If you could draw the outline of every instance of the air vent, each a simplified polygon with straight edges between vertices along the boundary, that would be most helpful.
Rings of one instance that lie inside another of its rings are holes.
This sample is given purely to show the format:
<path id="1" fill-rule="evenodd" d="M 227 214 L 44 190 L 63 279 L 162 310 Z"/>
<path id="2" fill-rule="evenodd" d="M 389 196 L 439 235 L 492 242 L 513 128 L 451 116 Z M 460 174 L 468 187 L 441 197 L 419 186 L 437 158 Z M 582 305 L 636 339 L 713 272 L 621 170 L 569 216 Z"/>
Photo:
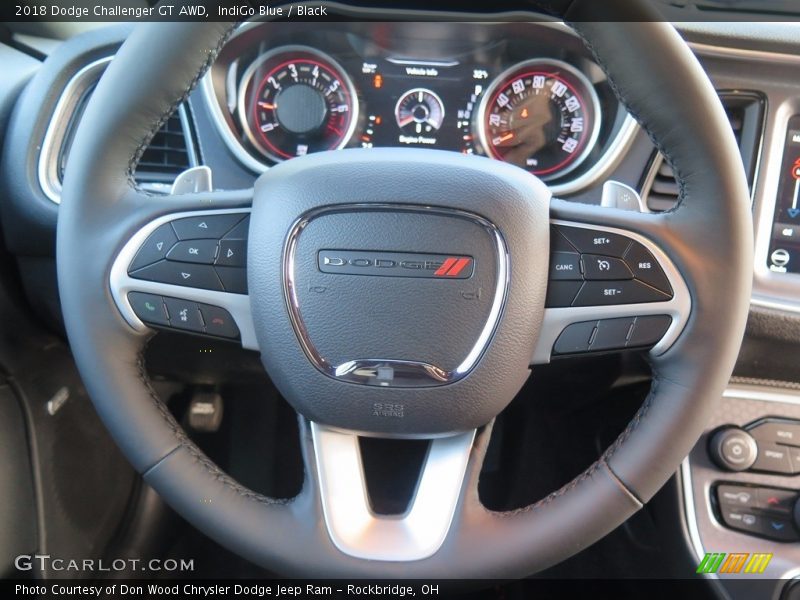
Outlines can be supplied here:
<path id="1" fill-rule="evenodd" d="M 739 147 L 751 191 L 752 190 L 760 148 L 764 114 L 764 98 L 760 95 L 748 92 L 721 92 L 720 96 Z M 659 152 L 653 160 L 641 188 L 641 194 L 651 211 L 660 212 L 672 209 L 677 204 L 679 189 L 671 168 L 664 160 Z"/>
<path id="2" fill-rule="evenodd" d="M 192 166 L 194 162 L 190 156 L 190 149 L 187 139 L 189 133 L 184 126 L 179 109 L 169 117 L 156 134 L 143 154 L 139 163 L 136 173 L 137 181 L 173 181 L 178 174 Z"/>
<path id="3" fill-rule="evenodd" d="M 181 105 L 167 120 L 154 136 L 141 158 L 135 174 L 136 181 L 142 184 L 170 184 L 178 174 L 197 164 L 197 158 L 194 154 L 194 145 L 185 115 L 187 108 Z M 69 151 L 77 125 L 84 112 L 94 85 L 81 96 L 71 118 L 59 153 L 59 184 L 62 179 Z"/>

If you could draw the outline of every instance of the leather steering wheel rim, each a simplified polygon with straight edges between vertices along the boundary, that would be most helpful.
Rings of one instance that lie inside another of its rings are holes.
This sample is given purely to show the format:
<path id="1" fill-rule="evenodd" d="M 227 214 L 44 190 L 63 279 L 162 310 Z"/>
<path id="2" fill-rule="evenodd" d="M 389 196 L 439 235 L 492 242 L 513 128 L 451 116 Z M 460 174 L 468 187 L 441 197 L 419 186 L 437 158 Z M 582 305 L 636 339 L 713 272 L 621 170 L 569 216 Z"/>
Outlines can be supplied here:
<path id="1" fill-rule="evenodd" d="M 183 209 L 246 207 L 251 197 L 245 192 L 218 192 L 172 197 L 169 203 L 148 202 L 131 177 L 144 148 L 167 116 L 188 96 L 233 30 L 229 23 L 151 23 L 138 26 L 120 50 L 95 90 L 77 133 L 65 179 L 58 224 L 57 256 L 60 294 L 68 336 L 78 367 L 100 416 L 131 463 L 173 508 L 210 537 L 258 564 L 285 574 L 342 577 L 493 578 L 526 576 L 569 557 L 607 534 L 639 509 L 670 478 L 698 438 L 733 369 L 749 308 L 752 259 L 752 229 L 747 185 L 735 141 L 716 93 L 697 60 L 672 26 L 626 1 L 625 11 L 642 10 L 639 22 L 597 22 L 595 0 L 576 0 L 531 7 L 563 18 L 582 36 L 611 81 L 618 97 L 646 130 L 672 167 L 680 185 L 681 203 L 675 211 L 657 215 L 641 215 L 552 200 L 550 216 L 585 223 L 616 226 L 647 237 L 663 248 L 684 278 L 692 298 L 692 312 L 680 337 L 663 355 L 652 357 L 653 389 L 632 421 L 611 447 L 579 477 L 535 504 L 506 514 L 489 511 L 479 501 L 476 484 L 492 427 L 483 428 L 475 439 L 453 525 L 439 550 L 428 558 L 411 562 L 367 561 L 341 553 L 329 538 L 321 519 L 319 481 L 310 467 L 314 450 L 308 425 L 300 423 L 306 471 L 301 493 L 289 502 L 268 498 L 248 490 L 223 473 L 186 436 L 147 381 L 142 355 L 148 336 L 133 330 L 120 315 L 108 286 L 112 259 L 146 220 Z"/>

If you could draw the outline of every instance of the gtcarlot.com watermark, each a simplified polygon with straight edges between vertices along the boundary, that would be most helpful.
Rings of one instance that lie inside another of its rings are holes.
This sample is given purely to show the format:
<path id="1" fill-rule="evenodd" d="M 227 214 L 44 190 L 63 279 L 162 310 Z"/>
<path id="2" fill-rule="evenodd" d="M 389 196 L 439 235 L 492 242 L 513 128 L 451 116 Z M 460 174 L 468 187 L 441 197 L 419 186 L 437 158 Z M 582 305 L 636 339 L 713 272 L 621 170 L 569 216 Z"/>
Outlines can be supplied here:
<path id="1" fill-rule="evenodd" d="M 99 559 L 72 559 L 56 557 L 46 554 L 17 555 L 14 565 L 18 571 L 43 571 L 73 573 L 77 572 L 86 573 L 133 572 L 189 572 L 194 571 L 194 559 L 152 559 L 146 560 L 134 558 Z"/>

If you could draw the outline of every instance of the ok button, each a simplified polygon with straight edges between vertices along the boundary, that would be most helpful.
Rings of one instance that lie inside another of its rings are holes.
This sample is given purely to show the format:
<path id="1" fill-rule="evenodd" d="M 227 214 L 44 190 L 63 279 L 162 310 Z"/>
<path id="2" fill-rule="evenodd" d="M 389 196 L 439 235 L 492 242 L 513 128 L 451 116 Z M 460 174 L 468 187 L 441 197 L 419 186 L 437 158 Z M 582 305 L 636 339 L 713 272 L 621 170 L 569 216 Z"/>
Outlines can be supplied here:
<path id="1" fill-rule="evenodd" d="M 581 280 L 582 278 L 580 267 L 580 256 L 578 253 L 564 252 L 557 251 L 551 253 L 550 264 L 549 279 L 554 280 Z"/>
<path id="2" fill-rule="evenodd" d="M 170 261 L 189 262 L 203 264 L 213 264 L 217 251 L 218 240 L 188 240 L 177 243 L 171 248 L 166 257 Z"/>

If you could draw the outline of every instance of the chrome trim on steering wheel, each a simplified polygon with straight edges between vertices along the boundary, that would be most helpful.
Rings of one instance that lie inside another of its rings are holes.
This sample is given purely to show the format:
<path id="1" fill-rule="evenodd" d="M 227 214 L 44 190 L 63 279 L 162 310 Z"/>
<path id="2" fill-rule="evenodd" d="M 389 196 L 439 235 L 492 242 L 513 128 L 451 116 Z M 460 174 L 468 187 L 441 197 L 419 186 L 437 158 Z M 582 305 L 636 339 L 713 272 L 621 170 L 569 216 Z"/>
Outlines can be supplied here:
<path id="1" fill-rule="evenodd" d="M 370 508 L 357 435 L 328 428 L 312 422 L 310 426 L 314 445 L 314 452 L 324 519 L 330 538 L 340 551 L 353 557 L 370 560 L 397 561 L 411 561 L 425 559 L 436 553 L 446 539 L 461 493 L 465 473 L 476 432 L 472 431 L 431 440 L 429 450 L 423 464 L 417 488 L 407 511 L 401 516 L 378 516 Z"/>

